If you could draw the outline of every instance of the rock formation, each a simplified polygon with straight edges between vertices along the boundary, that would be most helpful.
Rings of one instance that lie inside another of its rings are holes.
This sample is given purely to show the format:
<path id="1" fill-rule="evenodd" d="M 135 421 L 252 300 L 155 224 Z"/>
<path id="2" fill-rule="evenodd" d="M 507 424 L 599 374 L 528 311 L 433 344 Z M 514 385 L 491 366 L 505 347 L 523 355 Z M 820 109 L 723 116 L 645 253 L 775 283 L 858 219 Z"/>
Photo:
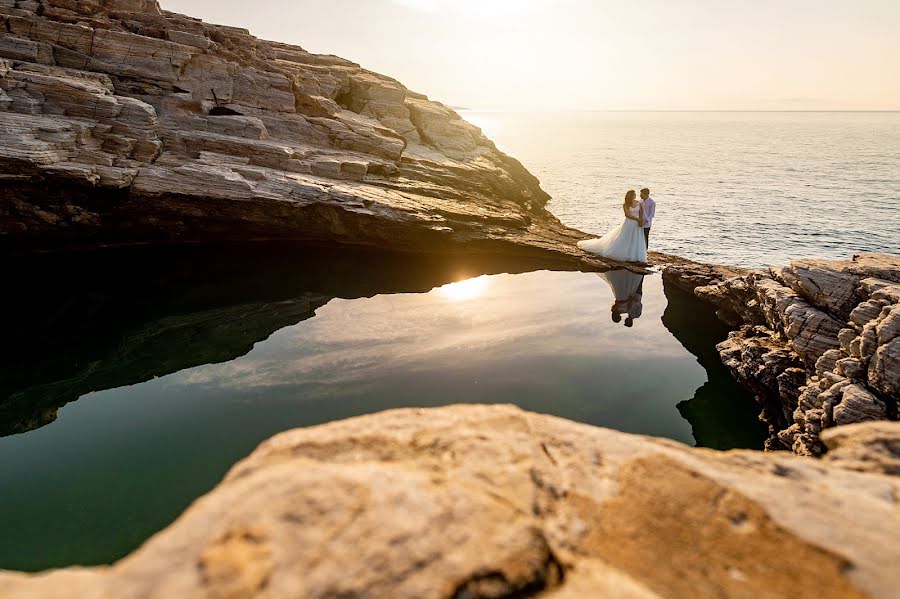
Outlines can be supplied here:
<path id="1" fill-rule="evenodd" d="M 819 455 L 826 449 L 820 440 L 820 431 L 836 426 L 872 420 L 897 420 L 900 391 L 900 257 L 880 254 L 863 254 L 846 261 L 795 260 L 786 268 L 737 273 L 703 265 L 676 265 L 665 268 L 665 278 L 717 307 L 721 320 L 740 327 L 718 346 L 722 359 L 738 379 L 755 393 L 763 409 L 763 419 L 770 424 L 769 449 L 791 449 L 800 455 Z"/>
<path id="2" fill-rule="evenodd" d="M 0 574 L 4 597 L 115 597 L 482 598 L 810 597 L 815 599 L 896 596 L 896 568 L 900 554 L 900 478 L 888 475 L 900 466 L 900 423 L 879 423 L 840 428 L 826 461 L 749 451 L 717 452 L 588 426 L 503 406 L 458 406 L 428 410 L 399 410 L 283 433 L 269 440 L 232 469 L 221 484 L 140 549 L 112 567 L 63 570 L 40 575 Z M 878 450 L 879 462 L 860 460 L 859 454 L 870 444 Z"/>
<path id="3" fill-rule="evenodd" d="M 417 250 L 532 252 L 546 250 L 577 260 L 582 256 L 573 246 L 584 235 L 561 225 L 544 207 L 548 198 L 535 178 L 454 111 L 404 87 L 401 83 L 334 56 L 316 55 L 286 44 L 259 40 L 245 30 L 209 24 L 160 9 L 155 0 L 0 0 L 0 243 L 9 247 L 210 240 L 303 239 Z"/>

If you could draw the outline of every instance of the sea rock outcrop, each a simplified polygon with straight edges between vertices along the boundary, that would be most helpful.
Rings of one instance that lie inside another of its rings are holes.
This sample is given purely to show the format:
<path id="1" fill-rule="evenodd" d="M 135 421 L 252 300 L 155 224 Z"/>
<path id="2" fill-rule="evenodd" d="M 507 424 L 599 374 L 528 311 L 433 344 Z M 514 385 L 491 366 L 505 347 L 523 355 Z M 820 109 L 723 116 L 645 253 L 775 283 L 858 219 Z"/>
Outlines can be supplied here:
<path id="1" fill-rule="evenodd" d="M 677 265 L 666 268 L 665 278 L 717 307 L 720 318 L 740 328 L 718 347 L 723 360 L 739 380 L 756 394 L 772 433 L 767 446 L 771 449 L 790 449 L 802 455 L 820 455 L 825 449 L 819 434 L 826 428 L 872 420 L 897 420 L 900 395 L 900 257 L 882 254 L 862 254 L 845 261 L 797 260 L 786 268 L 749 271 L 730 276 L 715 268 L 702 265 Z"/>
<path id="2" fill-rule="evenodd" d="M 296 239 L 370 245 L 393 249 L 527 252 L 550 251 L 578 260 L 583 256 L 573 245 L 585 235 L 562 226 L 544 207 L 548 197 L 535 178 L 454 111 L 394 81 L 338 57 L 308 53 L 299 47 L 257 39 L 241 28 L 212 25 L 161 9 L 155 0 L 0 0 L 0 244 L 12 247 L 213 240 Z"/>
<path id="3" fill-rule="evenodd" d="M 390 597 L 395 598 L 616 597 L 788 597 L 896 597 L 896 565 L 900 556 L 900 478 L 884 473 L 897 469 L 900 423 L 878 423 L 841 428 L 832 459 L 820 461 L 788 455 L 745 451 L 719 452 L 592 427 L 505 406 L 456 406 L 429 410 L 399 410 L 278 434 L 233 468 L 219 486 L 131 556 L 108 568 L 70 569 L 37 575 L 0 573 L 0 586 L 6 597 Z M 881 450 L 879 462 L 859 462 L 856 450 L 873 444 Z"/>

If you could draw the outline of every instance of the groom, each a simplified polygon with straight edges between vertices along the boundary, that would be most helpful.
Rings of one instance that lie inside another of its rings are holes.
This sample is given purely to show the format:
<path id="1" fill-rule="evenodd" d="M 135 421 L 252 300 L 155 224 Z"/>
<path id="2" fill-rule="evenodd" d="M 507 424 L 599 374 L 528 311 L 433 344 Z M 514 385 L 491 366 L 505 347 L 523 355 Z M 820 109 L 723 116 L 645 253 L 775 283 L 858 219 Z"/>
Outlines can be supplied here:
<path id="1" fill-rule="evenodd" d="M 655 215 L 656 203 L 654 199 L 650 197 L 650 190 L 647 188 L 643 188 L 640 193 L 641 203 L 641 226 L 644 230 L 645 242 L 647 249 L 649 249 L 649 237 Z"/>
<path id="2" fill-rule="evenodd" d="M 627 312 L 628 316 L 624 323 L 626 327 L 633 327 L 634 321 L 642 316 L 643 277 L 641 277 L 641 281 L 636 291 L 627 301 Z"/>

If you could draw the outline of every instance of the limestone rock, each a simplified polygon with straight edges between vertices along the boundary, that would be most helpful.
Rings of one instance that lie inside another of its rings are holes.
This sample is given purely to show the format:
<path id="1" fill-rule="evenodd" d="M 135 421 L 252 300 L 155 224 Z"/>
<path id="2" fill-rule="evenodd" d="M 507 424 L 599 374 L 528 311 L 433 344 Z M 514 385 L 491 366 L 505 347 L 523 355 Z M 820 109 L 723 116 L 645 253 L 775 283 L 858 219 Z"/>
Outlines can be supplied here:
<path id="1" fill-rule="evenodd" d="M 543 207 L 549 198 L 533 176 L 451 109 L 410 90 L 395 80 L 336 57 L 312 54 L 299 47 L 256 39 L 243 29 L 214 25 L 160 9 L 155 0 L 5 0 L 0 3 L 0 131 L 0 239 L 5 246 L 51 248 L 73 244 L 278 239 L 324 241 L 395 249 L 455 252 L 498 251 L 516 255 L 549 252 L 577 264 L 604 265 L 604 260 L 586 255 L 575 247 L 584 234 L 565 227 Z"/>
<path id="2" fill-rule="evenodd" d="M 874 300 L 870 300 L 861 303 L 854 308 L 850 314 L 849 318 L 852 325 L 858 330 L 862 330 L 869 323 L 878 318 L 884 306 L 881 302 Z"/>
<path id="3" fill-rule="evenodd" d="M 790 289 L 771 279 L 761 279 L 756 284 L 759 303 L 768 324 L 789 340 L 793 349 L 810 368 L 814 368 L 816 361 L 828 351 L 839 347 L 837 336 L 843 327 L 841 323 L 826 313 L 809 304 L 798 296 Z"/>
<path id="4" fill-rule="evenodd" d="M 176 522 L 129 557 L 109 568 L 63 570 L 35 576 L 1 574 L 0 585 L 8 597 L 130 596 L 149 597 L 360 597 L 435 598 L 537 596 L 544 597 L 887 597 L 895 595 L 896 565 L 900 555 L 899 478 L 886 475 L 900 425 L 881 423 L 842 428 L 833 458 L 823 461 L 749 451 L 720 453 L 588 426 L 503 406 L 459 406 L 430 410 L 400 410 L 284 433 L 271 439 L 235 467 L 214 491 L 194 503 Z M 857 457 L 857 447 L 877 445 L 883 453 L 867 463 Z"/>
<path id="5" fill-rule="evenodd" d="M 884 422 L 877 423 L 856 424 L 830 429 L 824 432 L 821 437 L 828 451 L 823 458 L 824 463 L 839 464 L 842 468 L 864 472 L 882 473 L 900 477 L 900 444 L 896 436 L 897 424 Z"/>
<path id="6" fill-rule="evenodd" d="M 666 262 L 665 275 L 666 281 L 691 294 L 699 287 L 705 287 L 722 283 L 733 279 L 750 275 L 753 271 L 740 268 L 698 263 L 672 256 L 670 260 Z"/>
<path id="7" fill-rule="evenodd" d="M 790 287 L 812 304 L 827 309 L 830 313 L 840 316 L 846 321 L 850 311 L 860 302 L 857 292 L 859 279 L 847 271 L 845 265 L 853 262 L 849 261 L 836 268 L 833 262 L 813 260 L 796 260 L 780 271 L 780 277 Z"/>
<path id="8" fill-rule="evenodd" d="M 767 422 L 781 424 L 775 428 L 781 428 L 789 419 L 795 407 L 787 398 L 788 394 L 793 393 L 796 387 L 788 383 L 793 377 L 785 378 L 781 375 L 802 371 L 803 364 L 787 343 L 772 335 L 770 330 L 760 327 L 745 327 L 730 334 L 728 339 L 717 346 L 723 362 L 737 380 L 753 392 L 757 399 Z"/>
<path id="9" fill-rule="evenodd" d="M 835 425 L 839 425 L 863 422 L 873 420 L 884 420 L 887 415 L 884 403 L 871 393 L 858 384 L 850 384 L 841 388 L 840 402 L 834 406 L 832 419 Z"/>
<path id="10" fill-rule="evenodd" d="M 836 361 L 835 366 L 833 370 L 845 377 L 850 378 L 864 378 L 866 373 L 864 366 L 859 359 L 851 357 L 846 357 Z"/>
<path id="11" fill-rule="evenodd" d="M 818 376 L 823 376 L 827 373 L 834 371 L 839 361 L 845 358 L 845 353 L 840 349 L 832 349 L 825 352 L 815 363 L 815 371 Z"/>
<path id="12" fill-rule="evenodd" d="M 875 419 L 897 420 L 900 391 L 900 257 L 876 254 L 862 254 L 845 261 L 797 260 L 786 268 L 732 276 L 708 266 L 679 264 L 665 269 L 664 277 L 688 287 L 699 298 L 717 307 L 721 320 L 740 329 L 718 348 L 723 361 L 739 381 L 754 392 L 772 432 L 768 448 L 789 448 L 802 455 L 819 455 L 825 451 L 818 434 L 831 427 Z M 699 284 L 689 287 L 685 273 L 693 273 Z"/>
<path id="13" fill-rule="evenodd" d="M 892 398 L 895 406 L 900 394 L 900 340 L 896 337 L 889 342 L 879 346 L 870 360 L 870 364 L 868 372 L 869 383 L 871 387 Z"/>
<path id="14" fill-rule="evenodd" d="M 841 323 L 828 315 L 816 309 L 797 302 L 790 306 L 784 313 L 785 325 L 785 333 L 791 341 L 791 345 L 795 352 L 809 365 L 814 366 L 816 361 L 828 351 L 839 347 L 837 336 L 842 327 Z"/>
<path id="15" fill-rule="evenodd" d="M 767 324 L 759 308 L 755 290 L 751 283 L 759 273 L 742 269 L 695 263 L 671 257 L 666 257 L 664 275 L 667 282 L 683 290 L 693 294 L 716 307 L 718 317 L 724 322 L 732 326 L 743 324 L 762 325 Z"/>
<path id="16" fill-rule="evenodd" d="M 840 331 L 838 335 L 838 341 L 842 350 L 848 354 L 850 353 L 852 343 L 858 336 L 858 332 L 852 328 L 845 328 Z"/>
<path id="17" fill-rule="evenodd" d="M 900 272 L 900 257 L 878 254 L 860 254 L 850 260 L 842 261 L 814 260 L 795 260 L 787 267 L 779 271 L 780 278 L 811 304 L 833 315 L 840 320 L 848 320 L 850 313 L 863 299 L 858 290 L 862 279 L 872 277 L 882 278 L 892 277 L 895 282 L 899 282 L 897 273 Z"/>
<path id="18" fill-rule="evenodd" d="M 204 50 L 209 49 L 213 43 L 210 39 L 204 36 L 182 31 L 174 30 L 167 30 L 166 35 L 169 40 L 179 44 L 191 46 Z"/>

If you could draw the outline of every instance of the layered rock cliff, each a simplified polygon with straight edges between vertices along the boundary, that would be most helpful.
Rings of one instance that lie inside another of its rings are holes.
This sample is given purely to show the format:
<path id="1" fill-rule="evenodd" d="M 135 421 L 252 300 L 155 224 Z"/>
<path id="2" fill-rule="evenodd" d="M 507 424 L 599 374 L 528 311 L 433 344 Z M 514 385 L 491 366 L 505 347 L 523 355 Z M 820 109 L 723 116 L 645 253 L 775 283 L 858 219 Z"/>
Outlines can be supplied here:
<path id="1" fill-rule="evenodd" d="M 747 451 L 717 452 L 588 426 L 503 406 L 460 406 L 428 410 L 400 410 L 279 434 L 234 467 L 219 486 L 132 555 L 111 567 L 65 570 L 33 576 L 0 572 L 0 586 L 6 597 L 349 597 L 437 599 L 539 597 L 557 598 L 752 597 L 843 598 L 896 596 L 896 568 L 900 555 L 900 478 L 889 474 L 900 468 L 900 423 L 873 423 L 842 428 L 825 439 L 833 448 L 823 460 Z"/>
<path id="2" fill-rule="evenodd" d="M 259 40 L 242 29 L 212 25 L 161 9 L 155 0 L 0 0 L 0 243 L 11 247 L 206 240 L 303 239 L 417 250 L 533 252 L 549 250 L 578 260 L 574 243 L 584 235 L 563 226 L 544 207 L 548 198 L 535 178 L 454 111 L 386 77 L 334 56 L 316 55 L 286 44 Z"/>
<path id="3" fill-rule="evenodd" d="M 763 409 L 762 417 L 770 426 L 769 449 L 791 449 L 800 455 L 820 455 L 825 449 L 819 434 L 826 428 L 872 420 L 897 420 L 900 397 L 900 257 L 880 254 L 862 254 L 845 261 L 797 260 L 784 268 L 742 272 L 697 264 L 670 266 L 663 272 L 667 281 L 694 293 L 697 297 L 716 306 L 721 319 L 739 328 L 717 347 L 724 362 L 736 378 L 755 393 Z"/>

